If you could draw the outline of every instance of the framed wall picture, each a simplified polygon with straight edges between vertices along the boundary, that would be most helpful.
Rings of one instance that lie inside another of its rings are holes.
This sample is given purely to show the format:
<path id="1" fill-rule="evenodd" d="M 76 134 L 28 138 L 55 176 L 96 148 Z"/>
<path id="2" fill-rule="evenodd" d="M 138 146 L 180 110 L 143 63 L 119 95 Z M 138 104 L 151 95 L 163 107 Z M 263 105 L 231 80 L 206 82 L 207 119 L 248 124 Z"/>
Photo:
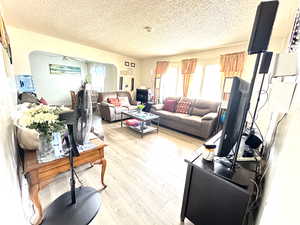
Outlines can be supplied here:
<path id="1" fill-rule="evenodd" d="M 135 63 L 132 62 L 130 65 L 131 67 L 135 68 Z"/>
<path id="2" fill-rule="evenodd" d="M 49 64 L 49 66 L 50 74 L 55 75 L 61 75 L 68 74 L 77 75 L 81 75 L 81 67 L 75 66 L 60 65 L 56 64 Z"/>

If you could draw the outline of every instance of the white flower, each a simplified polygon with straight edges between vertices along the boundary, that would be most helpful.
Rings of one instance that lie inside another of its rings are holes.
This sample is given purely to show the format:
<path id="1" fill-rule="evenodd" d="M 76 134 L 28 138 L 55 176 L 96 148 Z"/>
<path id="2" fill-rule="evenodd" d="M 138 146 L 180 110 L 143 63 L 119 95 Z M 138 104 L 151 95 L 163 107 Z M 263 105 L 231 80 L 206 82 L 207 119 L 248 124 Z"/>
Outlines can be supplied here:
<path id="1" fill-rule="evenodd" d="M 31 126 L 34 123 L 41 124 L 47 122 L 48 122 L 49 126 L 51 125 L 49 124 L 56 124 L 54 123 L 58 122 L 58 115 L 54 114 L 55 110 L 60 109 L 55 107 L 50 107 L 46 105 L 39 105 L 25 111 L 22 116 L 19 120 L 19 124 L 22 126 L 27 127 Z"/>
<path id="2" fill-rule="evenodd" d="M 28 115 L 23 115 L 19 120 L 19 125 L 24 126 L 22 127 L 26 127 L 30 126 L 33 122 L 33 117 L 32 117 Z"/>

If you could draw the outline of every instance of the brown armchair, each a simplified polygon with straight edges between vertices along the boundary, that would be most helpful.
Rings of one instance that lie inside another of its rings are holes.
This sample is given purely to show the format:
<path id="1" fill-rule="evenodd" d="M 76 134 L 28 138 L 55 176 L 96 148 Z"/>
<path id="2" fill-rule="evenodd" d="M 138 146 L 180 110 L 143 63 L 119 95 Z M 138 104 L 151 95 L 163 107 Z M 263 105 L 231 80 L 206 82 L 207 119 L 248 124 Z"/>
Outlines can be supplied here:
<path id="1" fill-rule="evenodd" d="M 94 113 L 97 109 L 97 106 L 99 97 L 99 93 L 97 91 L 93 90 L 91 92 L 91 98 L 93 111 Z M 77 100 L 77 95 L 75 91 L 70 91 L 71 99 L 72 106 L 71 104 L 72 109 L 75 109 L 76 104 Z"/>
<path id="2" fill-rule="evenodd" d="M 77 100 L 77 97 L 75 91 L 70 91 L 71 99 L 72 106 L 71 104 L 72 109 L 75 109 L 76 104 Z"/>
<path id="3" fill-rule="evenodd" d="M 130 93 L 126 91 L 116 91 L 112 92 L 100 92 L 99 94 L 98 105 L 98 109 L 100 112 L 102 119 L 110 122 L 120 120 L 121 118 L 121 113 L 127 111 L 134 110 L 137 108 L 136 103 L 132 98 Z M 109 98 L 117 98 L 120 97 L 128 97 L 129 102 L 131 106 L 121 106 L 117 107 L 107 102 L 108 97 Z"/>

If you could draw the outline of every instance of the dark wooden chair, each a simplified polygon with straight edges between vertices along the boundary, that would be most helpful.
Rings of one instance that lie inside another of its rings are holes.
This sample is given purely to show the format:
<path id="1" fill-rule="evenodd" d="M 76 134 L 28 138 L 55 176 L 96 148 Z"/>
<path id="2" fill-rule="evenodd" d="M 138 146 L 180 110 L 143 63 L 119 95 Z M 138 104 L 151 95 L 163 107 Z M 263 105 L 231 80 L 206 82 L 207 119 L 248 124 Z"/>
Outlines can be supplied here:
<path id="1" fill-rule="evenodd" d="M 72 109 L 75 109 L 76 104 L 77 100 L 77 97 L 75 91 L 70 91 L 71 99 L 72 107 L 71 105 Z"/>

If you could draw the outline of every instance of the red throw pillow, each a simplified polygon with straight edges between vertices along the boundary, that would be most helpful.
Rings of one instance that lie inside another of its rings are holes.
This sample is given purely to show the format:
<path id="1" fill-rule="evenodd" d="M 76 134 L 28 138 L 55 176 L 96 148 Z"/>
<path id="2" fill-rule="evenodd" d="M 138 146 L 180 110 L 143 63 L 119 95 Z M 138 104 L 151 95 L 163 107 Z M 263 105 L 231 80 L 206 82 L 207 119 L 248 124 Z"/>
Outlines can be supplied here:
<path id="1" fill-rule="evenodd" d="M 171 112 L 175 112 L 177 103 L 177 101 L 173 99 L 167 99 L 167 101 L 166 99 L 164 103 L 163 110 L 165 110 Z"/>
<path id="2" fill-rule="evenodd" d="M 176 110 L 177 114 L 178 113 L 188 114 L 190 106 L 191 106 L 191 102 L 186 100 L 182 98 L 177 105 Z"/>
<path id="3" fill-rule="evenodd" d="M 39 101 L 40 103 L 44 105 L 48 105 L 47 101 L 42 97 L 41 98 Z"/>
<path id="4" fill-rule="evenodd" d="M 108 103 L 113 104 L 113 105 L 118 107 L 119 105 L 120 107 L 120 103 L 118 98 L 109 98 L 107 99 Z"/>

